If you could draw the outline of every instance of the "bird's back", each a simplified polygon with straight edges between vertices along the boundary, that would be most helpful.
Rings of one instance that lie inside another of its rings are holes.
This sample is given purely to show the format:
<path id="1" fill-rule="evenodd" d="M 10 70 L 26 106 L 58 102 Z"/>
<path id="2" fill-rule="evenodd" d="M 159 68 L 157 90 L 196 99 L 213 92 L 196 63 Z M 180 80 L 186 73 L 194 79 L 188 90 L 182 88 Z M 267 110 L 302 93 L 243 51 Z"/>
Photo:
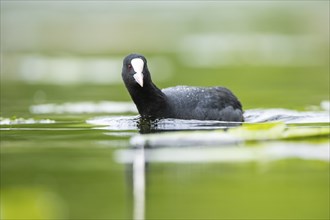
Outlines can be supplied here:
<path id="1" fill-rule="evenodd" d="M 240 103 L 230 90 L 223 87 L 200 87 L 180 86 L 163 89 L 162 92 L 168 97 L 168 102 L 169 108 L 171 112 L 172 117 L 177 118 L 186 119 L 209 120 L 232 121 L 243 121 L 242 108 Z"/>

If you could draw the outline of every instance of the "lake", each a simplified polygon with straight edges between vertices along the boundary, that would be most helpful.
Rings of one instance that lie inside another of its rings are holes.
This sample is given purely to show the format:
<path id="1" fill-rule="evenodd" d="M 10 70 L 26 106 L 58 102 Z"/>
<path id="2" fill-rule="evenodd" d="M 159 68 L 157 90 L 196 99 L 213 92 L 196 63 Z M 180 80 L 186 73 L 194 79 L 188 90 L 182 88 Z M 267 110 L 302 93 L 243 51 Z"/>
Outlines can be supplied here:
<path id="1" fill-rule="evenodd" d="M 0 153 L 1 159 L 0 202 L 0 218 L 5 220 L 28 219 L 89 219 L 93 220 L 126 219 L 329 219 L 329 172 L 330 95 L 329 74 L 329 1 L 93 1 L 1 1 L 1 46 Z M 140 119 L 121 78 L 122 59 L 129 53 L 145 54 L 154 83 L 161 88 L 179 85 L 200 86 L 223 86 L 228 88 L 239 98 L 244 108 L 245 123 L 167 119 L 148 121 Z"/>
<path id="2" fill-rule="evenodd" d="M 245 109 L 246 122 L 242 125 L 208 121 L 175 120 L 171 119 L 149 122 L 140 122 L 135 109 L 122 85 L 108 86 L 83 85 L 79 86 L 36 85 L 9 82 L 2 85 L 1 152 L 1 214 L 4 219 L 183 219 L 274 218 L 329 218 L 329 103 L 325 101 L 318 106 L 306 105 L 297 109 L 271 108 L 277 100 L 260 104 L 269 108 L 258 109 L 254 101 L 243 101 L 256 108 Z M 283 102 L 283 106 L 300 105 L 299 98 L 296 103 Z M 291 85 L 286 89 L 291 91 Z"/>

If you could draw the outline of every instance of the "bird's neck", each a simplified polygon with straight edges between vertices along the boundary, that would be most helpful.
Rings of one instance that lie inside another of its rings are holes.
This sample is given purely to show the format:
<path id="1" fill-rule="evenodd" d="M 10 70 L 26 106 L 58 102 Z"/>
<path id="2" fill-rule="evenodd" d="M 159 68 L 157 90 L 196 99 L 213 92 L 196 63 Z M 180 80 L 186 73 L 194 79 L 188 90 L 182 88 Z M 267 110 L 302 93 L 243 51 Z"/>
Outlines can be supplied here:
<path id="1" fill-rule="evenodd" d="M 150 82 L 144 85 L 142 86 L 144 87 L 137 86 L 133 88 L 129 92 L 139 112 L 142 117 L 150 117 L 161 118 L 163 113 L 167 107 L 167 98 L 165 94 L 155 85 L 154 85 L 151 80 Z"/>

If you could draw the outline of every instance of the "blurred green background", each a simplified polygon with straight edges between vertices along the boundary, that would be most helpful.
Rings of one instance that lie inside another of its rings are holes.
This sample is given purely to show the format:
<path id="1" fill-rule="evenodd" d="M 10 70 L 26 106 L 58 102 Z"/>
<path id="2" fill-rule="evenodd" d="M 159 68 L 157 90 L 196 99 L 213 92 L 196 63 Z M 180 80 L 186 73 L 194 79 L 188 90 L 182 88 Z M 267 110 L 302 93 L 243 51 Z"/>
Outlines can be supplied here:
<path id="1" fill-rule="evenodd" d="M 138 131 L 123 132 L 94 129 L 84 121 L 96 114 L 57 114 L 35 115 L 29 111 L 30 106 L 37 104 L 111 100 L 116 101 L 131 101 L 120 76 L 123 57 L 132 52 L 144 54 L 147 58 L 154 82 L 161 88 L 177 85 L 213 86 L 218 85 L 230 88 L 241 99 L 244 109 L 259 108 L 287 108 L 301 110 L 329 99 L 329 1 L 11 1 L 1 0 L 1 118 L 48 118 L 56 120 L 56 124 L 11 125 L 1 127 L 1 219 L 132 219 L 131 167 L 115 162 L 114 155 L 115 150 L 129 147 L 129 138 Z M 247 218 L 254 219 L 329 219 L 329 162 L 297 160 L 267 162 L 198 164 L 149 164 L 147 179 L 146 217 L 152 219 L 160 218 L 213 219 Z M 314 140 L 308 144 L 320 143 Z"/>
<path id="2" fill-rule="evenodd" d="M 285 107 L 302 109 L 308 105 L 318 105 L 321 100 L 329 100 L 329 1 L 323 1 L 202 1 L 152 1 L 123 1 L 70 1 L 66 2 L 44 1 L 1 1 L 1 102 L 6 102 L 10 97 L 19 98 L 22 92 L 29 92 L 35 102 L 63 100 L 130 100 L 121 80 L 121 66 L 123 57 L 132 52 L 142 53 L 147 57 L 154 81 L 162 88 L 175 85 L 193 85 L 208 86 L 219 85 L 229 87 L 241 100 L 245 108 L 268 107 Z M 11 115 L 3 103 L 1 112 L 7 116 Z M 60 91 L 52 89 L 59 85 Z M 64 96 L 61 91 L 66 91 Z"/>

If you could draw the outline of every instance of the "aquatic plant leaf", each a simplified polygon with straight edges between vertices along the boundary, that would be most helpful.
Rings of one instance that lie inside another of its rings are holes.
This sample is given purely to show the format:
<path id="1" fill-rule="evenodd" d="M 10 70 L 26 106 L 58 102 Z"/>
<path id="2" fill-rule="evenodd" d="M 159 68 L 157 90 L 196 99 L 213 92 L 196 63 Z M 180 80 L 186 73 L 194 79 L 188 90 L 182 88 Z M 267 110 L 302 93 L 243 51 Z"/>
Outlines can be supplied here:
<path id="1" fill-rule="evenodd" d="M 154 134 L 138 135 L 132 137 L 130 143 L 135 146 L 137 145 L 160 146 L 174 146 L 221 145 L 238 144 L 244 142 L 248 142 L 272 140 L 302 139 L 314 137 L 326 137 L 330 135 L 330 130 L 329 126 L 310 127 L 304 126 L 288 126 L 281 122 L 277 122 L 273 123 L 251 124 L 244 124 L 243 126 L 231 128 L 227 130 L 222 129 L 211 131 L 192 131 L 170 132 L 158 133 Z"/>

